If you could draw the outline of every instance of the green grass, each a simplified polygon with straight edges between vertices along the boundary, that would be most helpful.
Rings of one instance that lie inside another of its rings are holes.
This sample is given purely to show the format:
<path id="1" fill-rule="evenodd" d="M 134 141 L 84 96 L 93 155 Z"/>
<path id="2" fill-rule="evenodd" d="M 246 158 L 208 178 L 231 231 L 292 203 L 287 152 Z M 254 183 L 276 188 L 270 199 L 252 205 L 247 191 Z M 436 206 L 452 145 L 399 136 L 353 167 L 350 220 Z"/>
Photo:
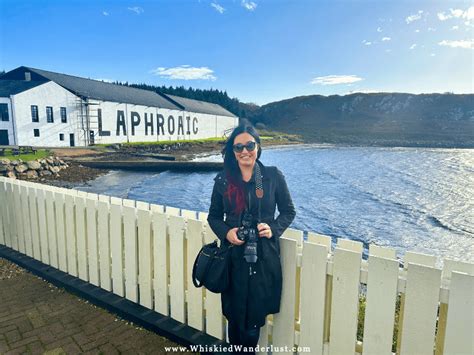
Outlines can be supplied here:
<path id="1" fill-rule="evenodd" d="M 27 154 L 13 155 L 12 154 L 11 150 L 5 150 L 5 154 L 4 156 L 0 156 L 0 160 L 1 159 L 17 160 L 20 159 L 24 161 L 29 161 L 39 159 L 41 159 L 49 156 L 52 155 L 50 151 L 49 150 L 41 149 L 42 150 L 38 150 L 36 154 L 31 153 Z"/>
<path id="2" fill-rule="evenodd" d="M 177 143 L 196 143 L 217 142 L 224 142 L 226 138 L 218 137 L 215 137 L 211 138 L 202 139 L 190 140 L 170 140 L 166 141 L 144 142 L 139 142 L 119 143 L 123 146 L 139 146 L 160 145 L 167 145 Z M 99 147 L 102 146 L 106 147 L 107 146 L 111 146 L 114 144 L 98 144 L 94 145 Z"/>
<path id="3" fill-rule="evenodd" d="M 267 130 L 269 129 L 259 129 L 258 131 L 261 139 L 264 140 L 278 140 L 299 141 L 303 141 L 303 139 L 301 135 L 297 134 L 291 134 L 282 132 Z"/>

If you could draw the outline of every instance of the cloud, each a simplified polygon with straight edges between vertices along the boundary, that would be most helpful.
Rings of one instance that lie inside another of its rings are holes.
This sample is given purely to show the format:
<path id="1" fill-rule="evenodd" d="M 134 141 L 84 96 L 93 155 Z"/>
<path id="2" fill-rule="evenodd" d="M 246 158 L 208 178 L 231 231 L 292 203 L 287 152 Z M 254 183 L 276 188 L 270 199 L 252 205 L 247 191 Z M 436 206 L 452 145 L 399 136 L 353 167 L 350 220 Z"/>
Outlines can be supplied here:
<path id="1" fill-rule="evenodd" d="M 246 0 L 242 0 L 241 5 L 246 9 L 249 11 L 253 11 L 257 8 L 257 4 L 254 2 Z"/>
<path id="2" fill-rule="evenodd" d="M 415 33 L 419 33 L 420 31 L 421 30 L 417 29 L 416 28 Z"/>
<path id="3" fill-rule="evenodd" d="M 417 46 L 417 44 L 412 44 L 409 49 L 412 50 L 416 48 Z"/>
<path id="4" fill-rule="evenodd" d="M 431 27 L 430 26 L 427 30 L 429 31 L 427 32 L 432 32 L 436 31 L 436 29 Z"/>
<path id="5" fill-rule="evenodd" d="M 431 57 L 435 57 L 437 55 L 435 53 L 431 53 L 430 55 Z"/>
<path id="6" fill-rule="evenodd" d="M 373 42 L 367 41 L 365 39 L 361 42 L 365 45 L 368 46 L 372 45 L 372 43 Z"/>
<path id="7" fill-rule="evenodd" d="M 136 13 L 138 15 L 142 14 L 144 11 L 145 10 L 141 7 L 136 6 L 134 7 L 128 7 L 128 11 L 129 10 Z"/>
<path id="8" fill-rule="evenodd" d="M 104 82 L 109 83 L 113 83 L 117 80 L 115 80 L 104 78 L 96 78 L 98 79 L 93 79 L 95 80 Z"/>
<path id="9" fill-rule="evenodd" d="M 445 21 L 451 18 L 451 16 L 447 15 L 443 12 L 439 13 L 438 12 L 437 16 L 440 21 Z"/>
<path id="10" fill-rule="evenodd" d="M 379 33 L 383 31 L 381 27 L 378 27 L 377 29 L 377 33 L 378 31 Z"/>
<path id="11" fill-rule="evenodd" d="M 442 46 L 446 46 L 454 48 L 460 48 L 469 49 L 473 49 L 474 47 L 474 40 L 470 39 L 472 40 L 456 40 L 452 41 L 448 40 L 444 40 L 438 43 L 438 44 Z"/>
<path id="12" fill-rule="evenodd" d="M 474 6 L 472 6 L 467 10 L 465 11 L 463 15 L 464 15 L 463 17 L 469 20 L 474 20 Z"/>
<path id="13" fill-rule="evenodd" d="M 392 50 L 390 49 L 386 49 L 385 52 L 388 53 L 392 52 Z"/>
<path id="14" fill-rule="evenodd" d="M 329 76 L 318 77 L 314 78 L 311 82 L 311 84 L 330 85 L 351 84 L 363 80 L 363 78 L 361 78 L 355 75 L 327 75 Z"/>
<path id="15" fill-rule="evenodd" d="M 471 7 L 464 11 L 465 10 L 457 9 L 451 9 L 450 8 L 449 13 L 441 12 L 437 14 L 439 20 L 441 21 L 445 21 L 449 19 L 456 18 L 460 18 L 465 19 L 469 21 L 474 19 L 474 6 L 471 6 Z"/>
<path id="16" fill-rule="evenodd" d="M 411 24 L 410 23 L 421 19 L 421 15 L 423 14 L 423 10 L 419 10 L 417 14 L 414 14 L 407 17 L 406 18 L 405 20 L 407 24 Z"/>
<path id="17" fill-rule="evenodd" d="M 459 26 L 454 26 L 450 29 L 453 30 L 458 30 L 459 28 Z"/>
<path id="18" fill-rule="evenodd" d="M 215 3 L 211 3 L 210 5 L 218 12 L 221 14 L 223 14 L 225 12 L 225 8 L 220 5 Z"/>
<path id="19" fill-rule="evenodd" d="M 182 80 L 209 80 L 213 81 L 217 79 L 213 74 L 215 72 L 207 67 L 192 67 L 188 65 L 181 65 L 181 66 L 169 68 L 159 67 L 150 71 L 153 74 L 164 78 Z"/>
<path id="20" fill-rule="evenodd" d="M 391 39 L 391 37 L 383 37 L 382 39 L 383 43 L 385 41 L 390 41 Z"/>
<path id="21" fill-rule="evenodd" d="M 103 16 L 109 16 L 109 13 L 105 11 L 102 12 Z"/>

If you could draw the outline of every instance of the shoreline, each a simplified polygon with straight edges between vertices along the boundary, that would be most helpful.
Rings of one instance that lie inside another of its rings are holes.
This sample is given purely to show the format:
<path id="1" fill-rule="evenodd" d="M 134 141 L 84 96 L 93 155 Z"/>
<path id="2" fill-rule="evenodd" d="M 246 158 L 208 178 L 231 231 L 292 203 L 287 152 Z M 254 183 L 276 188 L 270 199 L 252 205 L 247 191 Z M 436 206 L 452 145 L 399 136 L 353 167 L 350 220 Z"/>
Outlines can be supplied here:
<path id="1" fill-rule="evenodd" d="M 52 154 L 67 162 L 69 168 L 62 170 L 58 176 L 51 175 L 42 177 L 35 180 L 19 177 L 19 179 L 40 183 L 52 186 L 72 189 L 73 188 L 81 185 L 85 185 L 89 182 L 116 170 L 112 169 L 95 168 L 82 165 L 78 160 L 102 161 L 106 160 L 111 161 L 139 161 L 145 159 L 149 160 L 153 154 L 158 153 L 162 156 L 167 156 L 171 157 L 177 161 L 186 162 L 191 162 L 204 156 L 220 155 L 223 142 L 215 142 L 200 142 L 198 143 L 188 142 L 163 148 L 159 146 L 123 146 L 119 148 L 85 147 L 82 149 L 77 147 L 73 148 L 51 148 Z M 303 144 L 304 143 L 276 139 L 271 142 L 267 141 L 262 141 L 262 149 L 271 148 L 284 147 Z M 157 159 L 152 159 L 155 161 L 161 161 Z"/>

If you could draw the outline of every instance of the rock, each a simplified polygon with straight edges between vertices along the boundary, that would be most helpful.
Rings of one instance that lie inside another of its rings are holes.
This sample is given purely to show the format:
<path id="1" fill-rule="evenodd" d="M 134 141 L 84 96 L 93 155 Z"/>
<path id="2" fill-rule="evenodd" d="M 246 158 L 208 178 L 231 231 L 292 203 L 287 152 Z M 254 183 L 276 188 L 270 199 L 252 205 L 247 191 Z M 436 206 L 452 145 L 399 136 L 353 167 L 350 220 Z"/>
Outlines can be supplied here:
<path id="1" fill-rule="evenodd" d="M 16 176 L 14 172 L 13 171 L 9 171 L 6 173 L 6 177 L 14 179 L 16 179 Z"/>
<path id="2" fill-rule="evenodd" d="M 9 159 L 5 158 L 4 158 L 0 160 L 0 164 L 5 165 L 9 165 L 11 162 Z"/>
<path id="3" fill-rule="evenodd" d="M 22 173 L 28 170 L 28 166 L 24 164 L 20 164 L 22 165 L 17 165 L 15 168 L 15 169 L 18 173 Z"/>
<path id="4" fill-rule="evenodd" d="M 50 158 L 46 158 L 46 162 L 50 165 L 53 165 L 54 164 L 54 160 Z"/>
<path id="5" fill-rule="evenodd" d="M 2 173 L 8 171 L 8 165 L 0 165 L 0 173 Z"/>
<path id="6" fill-rule="evenodd" d="M 45 159 L 41 159 L 39 162 L 43 165 L 46 164 L 46 160 Z"/>
<path id="7" fill-rule="evenodd" d="M 14 166 L 18 165 L 21 163 L 17 160 L 12 160 L 10 164 Z"/>
<path id="8" fill-rule="evenodd" d="M 28 170 L 25 175 L 27 177 L 25 178 L 32 179 L 36 179 L 38 176 L 38 172 L 37 174 L 36 170 Z"/>
<path id="9" fill-rule="evenodd" d="M 52 175 L 52 172 L 48 170 L 41 170 L 39 174 L 41 176 L 47 176 Z"/>
<path id="10" fill-rule="evenodd" d="M 49 169 L 51 172 L 57 174 L 59 172 L 60 168 L 56 166 L 50 166 Z"/>
<path id="11" fill-rule="evenodd" d="M 28 169 L 35 170 L 37 170 L 41 168 L 41 164 L 37 161 L 33 160 L 34 161 L 28 161 L 27 163 Z"/>
<path id="12" fill-rule="evenodd" d="M 7 168 L 7 171 L 13 171 L 14 170 L 14 166 L 13 165 L 9 165 L 5 168 Z"/>

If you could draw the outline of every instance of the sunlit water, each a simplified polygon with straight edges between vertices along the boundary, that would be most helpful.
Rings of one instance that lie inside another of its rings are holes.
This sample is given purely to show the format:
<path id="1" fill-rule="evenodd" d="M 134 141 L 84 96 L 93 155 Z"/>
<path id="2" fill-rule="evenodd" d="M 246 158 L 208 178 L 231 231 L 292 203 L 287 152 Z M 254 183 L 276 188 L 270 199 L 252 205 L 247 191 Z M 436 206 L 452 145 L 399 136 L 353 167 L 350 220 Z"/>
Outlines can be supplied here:
<path id="1" fill-rule="evenodd" d="M 261 159 L 264 164 L 278 166 L 284 173 L 297 210 L 293 228 L 321 233 L 335 238 L 342 237 L 363 242 L 366 248 L 371 243 L 395 248 L 401 257 L 406 250 L 438 255 L 441 259 L 446 258 L 474 262 L 474 150 L 410 148 L 336 147 L 304 145 L 264 150 Z M 78 189 L 198 211 L 208 211 L 215 173 L 180 173 L 174 172 L 152 173 L 134 173 L 116 170 Z M 220 156 L 210 156 L 206 160 L 221 160 Z"/>

